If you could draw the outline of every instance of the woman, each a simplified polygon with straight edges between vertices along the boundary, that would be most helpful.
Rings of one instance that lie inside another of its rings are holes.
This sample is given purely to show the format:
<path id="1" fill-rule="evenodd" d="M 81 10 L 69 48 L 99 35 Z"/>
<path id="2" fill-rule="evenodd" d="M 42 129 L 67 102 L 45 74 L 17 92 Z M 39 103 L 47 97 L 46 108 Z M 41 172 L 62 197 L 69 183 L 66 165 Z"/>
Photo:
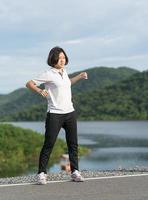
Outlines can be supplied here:
<path id="1" fill-rule="evenodd" d="M 71 171 L 71 177 L 73 181 L 83 181 L 83 177 L 82 177 L 78 167 L 78 152 L 77 131 L 77 127 L 76 116 L 72 101 L 71 100 L 71 85 L 82 79 L 87 79 L 87 73 L 83 72 L 76 76 L 70 79 L 69 78 L 64 66 L 68 64 L 68 58 L 65 52 L 62 48 L 58 47 L 53 47 L 50 51 L 48 56 L 47 63 L 50 67 L 48 70 L 41 74 L 36 78 L 27 82 L 26 87 L 38 93 L 47 98 L 48 105 L 47 110 L 47 115 L 45 125 L 45 138 L 44 143 L 42 149 L 40 153 L 39 161 L 38 180 L 39 184 L 47 184 L 47 173 L 46 169 L 50 155 L 52 151 L 54 145 L 59 132 L 61 128 L 64 128 L 66 133 L 66 140 L 67 144 L 70 163 Z M 41 84 L 44 83 L 45 89 L 41 89 L 37 86 Z"/>

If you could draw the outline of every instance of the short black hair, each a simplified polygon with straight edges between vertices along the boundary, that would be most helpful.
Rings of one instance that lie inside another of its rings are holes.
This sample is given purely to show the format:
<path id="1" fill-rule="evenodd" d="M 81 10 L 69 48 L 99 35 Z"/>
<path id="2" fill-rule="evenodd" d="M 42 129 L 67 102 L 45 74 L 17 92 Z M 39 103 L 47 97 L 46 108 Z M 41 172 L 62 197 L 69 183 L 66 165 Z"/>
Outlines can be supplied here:
<path id="1" fill-rule="evenodd" d="M 58 62 L 59 58 L 59 54 L 62 52 L 65 56 L 66 61 L 65 64 L 66 66 L 68 63 L 68 58 L 64 50 L 60 47 L 56 46 L 57 47 L 52 48 L 49 53 L 48 57 L 47 62 L 48 65 L 54 67 Z"/>

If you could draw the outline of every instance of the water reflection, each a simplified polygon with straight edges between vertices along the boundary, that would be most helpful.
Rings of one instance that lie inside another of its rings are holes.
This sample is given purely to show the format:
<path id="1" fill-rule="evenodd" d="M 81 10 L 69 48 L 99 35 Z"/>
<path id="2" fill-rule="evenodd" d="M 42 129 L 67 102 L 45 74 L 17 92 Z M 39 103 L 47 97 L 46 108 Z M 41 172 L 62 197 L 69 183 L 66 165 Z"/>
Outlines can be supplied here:
<path id="1" fill-rule="evenodd" d="M 82 158 L 81 157 L 80 163 L 81 169 L 94 170 L 110 170 L 122 168 L 131 168 L 137 166 L 141 167 L 146 166 L 144 167 L 148 166 L 148 139 L 146 138 L 134 138 L 123 136 L 99 134 L 85 134 L 87 135 L 82 134 L 81 133 L 80 138 L 84 138 L 88 140 L 90 140 L 94 142 L 94 144 L 85 144 L 85 146 L 88 146 L 92 150 L 89 154 Z"/>
<path id="2" fill-rule="evenodd" d="M 92 151 L 87 155 L 80 159 L 80 170 L 86 169 L 95 170 L 104 170 L 117 169 L 120 167 L 126 168 L 138 166 L 148 166 L 148 121 L 119 121 L 115 122 L 101 121 L 97 121 L 93 122 L 78 122 L 78 128 L 79 144 L 89 147 Z M 13 122 L 14 125 L 32 129 L 39 132 L 44 133 L 44 122 Z M 60 170 L 58 163 L 52 167 L 49 171 L 56 172 Z M 64 139 L 65 135 L 63 130 L 61 130 L 59 136 L 59 137 Z"/>

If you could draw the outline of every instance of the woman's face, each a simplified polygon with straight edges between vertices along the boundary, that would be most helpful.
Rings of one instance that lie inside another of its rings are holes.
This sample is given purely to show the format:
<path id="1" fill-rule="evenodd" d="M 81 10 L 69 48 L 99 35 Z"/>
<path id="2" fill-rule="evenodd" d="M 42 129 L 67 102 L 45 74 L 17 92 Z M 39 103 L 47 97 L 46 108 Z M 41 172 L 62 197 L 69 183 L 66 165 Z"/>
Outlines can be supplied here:
<path id="1" fill-rule="evenodd" d="M 59 69 L 64 68 L 66 61 L 66 60 L 65 56 L 63 52 L 62 51 L 59 55 L 58 63 L 54 66 Z"/>

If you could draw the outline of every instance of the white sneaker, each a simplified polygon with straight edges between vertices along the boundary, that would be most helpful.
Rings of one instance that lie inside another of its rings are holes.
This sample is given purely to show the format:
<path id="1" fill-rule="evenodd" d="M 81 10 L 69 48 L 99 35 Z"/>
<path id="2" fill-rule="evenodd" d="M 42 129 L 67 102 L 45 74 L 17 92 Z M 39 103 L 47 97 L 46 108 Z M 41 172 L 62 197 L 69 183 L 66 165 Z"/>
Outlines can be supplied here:
<path id="1" fill-rule="evenodd" d="M 47 174 L 46 174 L 43 172 L 42 172 L 38 174 L 37 178 L 38 184 L 43 185 L 47 184 Z"/>
<path id="2" fill-rule="evenodd" d="M 83 182 L 84 180 L 84 179 L 81 175 L 81 173 L 77 170 L 75 170 L 71 175 L 71 177 L 72 181 L 79 182 Z"/>

